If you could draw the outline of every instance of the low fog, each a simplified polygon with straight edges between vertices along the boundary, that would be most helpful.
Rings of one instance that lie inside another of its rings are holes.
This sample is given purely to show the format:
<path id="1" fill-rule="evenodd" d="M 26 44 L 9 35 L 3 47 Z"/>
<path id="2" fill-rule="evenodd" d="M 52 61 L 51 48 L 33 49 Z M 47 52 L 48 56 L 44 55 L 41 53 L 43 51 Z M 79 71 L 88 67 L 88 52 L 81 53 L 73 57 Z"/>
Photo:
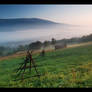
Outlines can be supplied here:
<path id="1" fill-rule="evenodd" d="M 34 41 L 38 40 L 42 41 L 47 40 L 51 40 L 52 36 L 53 37 L 58 40 L 61 39 L 65 38 L 80 37 L 86 35 L 92 34 L 92 28 L 91 27 L 87 27 L 79 26 L 80 27 L 76 26 L 78 27 L 56 27 L 52 28 L 38 29 L 34 29 L 20 30 L 21 31 L 17 30 L 12 32 L 11 31 L 5 32 L 0 32 L 0 40 L 1 38 L 0 43 L 5 42 L 20 41 L 30 40 Z"/>

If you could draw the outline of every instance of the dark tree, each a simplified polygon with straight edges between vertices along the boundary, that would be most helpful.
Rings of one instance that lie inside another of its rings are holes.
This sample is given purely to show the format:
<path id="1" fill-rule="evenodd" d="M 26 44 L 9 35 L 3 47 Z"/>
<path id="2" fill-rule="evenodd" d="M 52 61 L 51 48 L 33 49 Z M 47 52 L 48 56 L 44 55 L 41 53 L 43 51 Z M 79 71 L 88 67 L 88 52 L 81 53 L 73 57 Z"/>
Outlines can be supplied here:
<path id="1" fill-rule="evenodd" d="M 36 41 L 38 42 L 34 42 L 30 44 L 29 45 L 29 49 L 36 50 L 41 48 L 42 44 L 40 41 Z"/>
<path id="2" fill-rule="evenodd" d="M 50 42 L 48 41 L 44 41 L 44 44 L 43 42 L 44 47 L 46 47 L 50 45 Z"/>
<path id="3" fill-rule="evenodd" d="M 0 46 L 0 51 L 2 51 L 6 50 L 6 48 L 2 46 Z"/>
<path id="4" fill-rule="evenodd" d="M 45 50 L 42 50 L 41 55 L 42 57 L 45 56 Z"/>
<path id="5" fill-rule="evenodd" d="M 53 46 L 54 45 L 56 44 L 56 41 L 53 37 L 51 42 Z"/>

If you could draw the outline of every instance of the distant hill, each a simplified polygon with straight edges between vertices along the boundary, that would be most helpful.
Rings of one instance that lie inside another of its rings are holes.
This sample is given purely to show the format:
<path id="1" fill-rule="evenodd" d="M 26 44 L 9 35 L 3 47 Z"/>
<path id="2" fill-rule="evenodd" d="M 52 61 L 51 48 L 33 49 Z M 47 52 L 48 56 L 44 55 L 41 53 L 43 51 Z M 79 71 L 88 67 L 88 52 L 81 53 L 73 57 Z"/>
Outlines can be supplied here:
<path id="1" fill-rule="evenodd" d="M 37 18 L 18 18 L 14 19 L 0 19 L 0 31 L 13 31 L 21 29 L 30 29 L 43 28 L 51 27 L 60 26 L 69 26 L 69 24 L 59 23 L 58 23 L 51 21 L 43 19 Z"/>
<path id="2" fill-rule="evenodd" d="M 88 42 L 92 42 L 92 34 L 89 35 L 80 37 L 81 38 L 75 37 L 76 38 L 67 39 L 57 40 L 57 43 L 67 42 L 65 43 L 70 44 L 81 43 Z"/>

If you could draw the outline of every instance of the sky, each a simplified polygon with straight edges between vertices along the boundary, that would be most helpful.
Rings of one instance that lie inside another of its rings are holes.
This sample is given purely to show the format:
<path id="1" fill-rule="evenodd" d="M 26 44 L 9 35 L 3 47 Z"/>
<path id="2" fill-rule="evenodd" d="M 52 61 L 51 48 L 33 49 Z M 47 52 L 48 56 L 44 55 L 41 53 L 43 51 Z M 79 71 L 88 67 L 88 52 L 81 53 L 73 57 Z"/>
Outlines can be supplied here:
<path id="1" fill-rule="evenodd" d="M 0 5 L 0 19 L 5 18 L 5 19 L 10 18 L 41 18 L 51 20 L 56 22 L 72 24 L 83 25 L 92 25 L 92 5 L 53 5 L 55 4 L 51 5 L 34 5 L 36 4 L 32 5 L 34 4 L 26 5 L 27 4 L 23 5 L 14 5 L 10 4 L 12 5 Z"/>
<path id="2" fill-rule="evenodd" d="M 18 18 L 38 18 L 50 20 L 55 22 L 71 24 L 76 25 L 82 25 L 81 27 L 77 28 L 77 27 L 62 29 L 63 28 L 54 29 L 50 30 L 52 29 L 46 30 L 48 29 L 40 30 L 31 30 L 31 29 L 23 31 L 24 32 L 19 32 L 19 30 L 18 30 L 15 32 L 0 32 L 0 42 L 15 41 L 25 40 L 29 39 L 34 40 L 32 39 L 39 40 L 37 39 L 45 40 L 49 40 L 53 37 L 57 39 L 69 38 L 76 37 L 83 37 L 81 36 L 92 34 L 92 5 L 54 5 L 56 4 L 50 5 L 51 4 L 47 5 L 48 4 L 40 5 L 41 4 L 37 5 L 33 4 L 26 5 L 14 5 L 10 4 L 12 5 L 0 5 L 0 19 Z"/>

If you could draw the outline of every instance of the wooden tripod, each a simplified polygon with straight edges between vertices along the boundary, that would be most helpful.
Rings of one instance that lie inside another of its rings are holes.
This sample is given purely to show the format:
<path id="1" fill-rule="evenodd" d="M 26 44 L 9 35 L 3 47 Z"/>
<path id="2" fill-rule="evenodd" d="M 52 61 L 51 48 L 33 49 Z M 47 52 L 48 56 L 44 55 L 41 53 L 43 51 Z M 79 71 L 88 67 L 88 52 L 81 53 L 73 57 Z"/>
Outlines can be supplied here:
<path id="1" fill-rule="evenodd" d="M 18 75 L 17 75 L 18 77 L 21 73 L 22 77 L 22 81 L 24 78 L 24 74 L 26 69 L 30 69 L 29 70 L 31 73 L 32 66 L 32 64 L 37 74 L 36 76 L 40 77 L 38 76 L 40 76 L 37 70 L 36 65 L 32 57 L 32 50 L 30 54 L 29 50 L 28 49 L 26 57 L 23 63 L 21 63 L 19 68 L 17 69 Z M 29 64 L 29 66 L 26 65 Z"/>

